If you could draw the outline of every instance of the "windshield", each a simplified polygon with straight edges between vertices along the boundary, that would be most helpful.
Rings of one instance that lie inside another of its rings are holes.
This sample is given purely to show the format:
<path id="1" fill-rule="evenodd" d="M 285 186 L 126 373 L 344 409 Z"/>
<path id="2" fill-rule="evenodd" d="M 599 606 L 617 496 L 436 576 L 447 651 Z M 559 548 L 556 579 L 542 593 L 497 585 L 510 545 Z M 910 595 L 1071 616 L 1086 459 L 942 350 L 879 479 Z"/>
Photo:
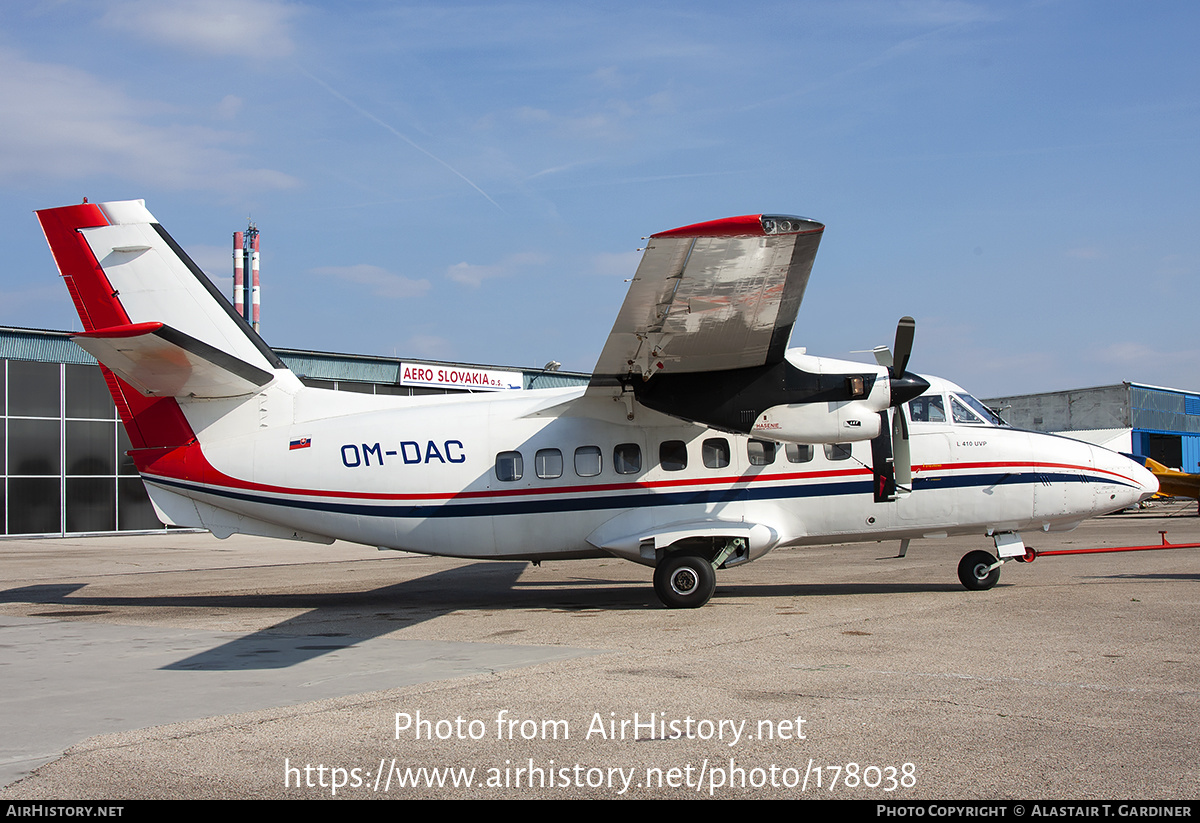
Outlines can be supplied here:
<path id="1" fill-rule="evenodd" d="M 1008 424 L 994 412 L 973 396 L 964 393 L 951 395 L 953 400 L 962 402 L 981 418 L 980 420 L 958 419 L 959 415 L 955 414 L 956 422 L 969 423 L 985 423 L 997 426 L 1007 426 Z"/>

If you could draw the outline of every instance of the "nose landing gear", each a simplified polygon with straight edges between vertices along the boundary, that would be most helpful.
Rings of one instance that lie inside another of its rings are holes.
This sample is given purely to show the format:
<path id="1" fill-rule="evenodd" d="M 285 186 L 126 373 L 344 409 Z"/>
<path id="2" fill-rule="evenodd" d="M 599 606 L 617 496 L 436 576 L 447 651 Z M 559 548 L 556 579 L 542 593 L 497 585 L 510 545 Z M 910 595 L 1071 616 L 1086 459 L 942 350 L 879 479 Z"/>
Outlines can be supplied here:
<path id="1" fill-rule="evenodd" d="M 958 576 L 964 587 L 972 591 L 986 590 L 995 586 L 1000 576 L 1000 571 L 1003 561 L 984 551 L 972 551 L 965 555 L 961 560 L 958 566 Z"/>

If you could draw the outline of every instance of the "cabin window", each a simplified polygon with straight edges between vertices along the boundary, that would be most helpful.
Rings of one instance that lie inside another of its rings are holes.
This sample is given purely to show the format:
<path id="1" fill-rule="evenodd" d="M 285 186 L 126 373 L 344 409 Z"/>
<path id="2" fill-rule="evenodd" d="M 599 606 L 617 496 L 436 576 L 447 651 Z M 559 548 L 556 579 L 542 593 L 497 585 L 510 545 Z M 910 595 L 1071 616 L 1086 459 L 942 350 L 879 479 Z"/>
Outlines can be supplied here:
<path id="1" fill-rule="evenodd" d="M 814 447 L 810 444 L 787 444 L 785 448 L 785 453 L 788 461 L 792 463 L 804 463 L 811 462 L 814 458 Z"/>
<path id="2" fill-rule="evenodd" d="M 824 444 L 824 451 L 826 459 L 830 461 L 840 461 L 847 460 L 851 457 L 852 451 L 852 444 L 848 443 L 836 443 L 834 444 Z"/>
<path id="3" fill-rule="evenodd" d="M 747 442 L 747 450 L 749 461 L 752 466 L 764 466 L 773 464 L 776 458 L 777 446 L 775 442 L 752 439 Z"/>
<path id="4" fill-rule="evenodd" d="M 523 474 L 523 459 L 520 451 L 506 451 L 497 455 L 495 469 L 497 479 L 504 482 L 508 482 L 520 480 Z"/>
<path id="5" fill-rule="evenodd" d="M 944 410 L 942 396 L 938 394 L 919 397 L 909 402 L 910 418 L 914 423 L 943 423 L 947 420 Z"/>
<path id="6" fill-rule="evenodd" d="M 618 444 L 614 449 L 613 461 L 615 471 L 619 474 L 637 474 L 641 469 L 641 459 L 640 446 L 635 443 Z"/>
<path id="7" fill-rule="evenodd" d="M 687 467 L 687 456 L 686 445 L 683 441 L 673 440 L 660 443 L 660 464 L 664 471 L 681 471 Z"/>
<path id="8" fill-rule="evenodd" d="M 702 448 L 702 459 L 706 468 L 715 469 L 729 467 L 731 452 L 729 442 L 724 438 L 712 438 L 704 440 Z"/>
<path id="9" fill-rule="evenodd" d="M 537 451 L 535 457 L 535 469 L 538 477 L 542 479 L 554 479 L 562 476 L 563 468 L 562 452 L 557 448 L 552 449 L 542 449 Z"/>
<path id="10" fill-rule="evenodd" d="M 602 467 L 602 456 L 600 448 L 596 446 L 584 446 L 576 449 L 574 455 L 574 463 L 575 473 L 581 477 L 590 477 L 600 475 Z"/>

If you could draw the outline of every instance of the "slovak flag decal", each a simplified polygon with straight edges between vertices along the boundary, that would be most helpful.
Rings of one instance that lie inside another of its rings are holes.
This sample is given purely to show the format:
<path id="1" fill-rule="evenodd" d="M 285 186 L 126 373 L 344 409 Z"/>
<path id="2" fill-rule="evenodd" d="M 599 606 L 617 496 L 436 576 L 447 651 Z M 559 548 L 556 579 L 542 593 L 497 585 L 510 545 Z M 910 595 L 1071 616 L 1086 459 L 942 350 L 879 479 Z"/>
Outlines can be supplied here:
<path id="1" fill-rule="evenodd" d="M 311 437 L 304 437 L 296 439 L 291 439 L 289 446 L 289 450 L 295 450 L 309 448 L 311 445 Z"/>

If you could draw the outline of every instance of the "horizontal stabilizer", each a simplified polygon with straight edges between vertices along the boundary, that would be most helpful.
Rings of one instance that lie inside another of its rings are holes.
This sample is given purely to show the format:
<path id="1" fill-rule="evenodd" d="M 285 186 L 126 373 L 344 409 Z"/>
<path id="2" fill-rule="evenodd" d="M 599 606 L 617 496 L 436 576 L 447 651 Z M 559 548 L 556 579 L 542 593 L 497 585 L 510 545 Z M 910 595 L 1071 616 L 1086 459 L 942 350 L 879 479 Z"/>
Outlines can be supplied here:
<path id="1" fill-rule="evenodd" d="M 253 393 L 271 381 L 274 375 L 163 323 L 149 322 L 106 328 L 75 335 L 73 340 L 124 381 L 148 397 L 185 397 L 208 398 L 234 397 Z"/>

